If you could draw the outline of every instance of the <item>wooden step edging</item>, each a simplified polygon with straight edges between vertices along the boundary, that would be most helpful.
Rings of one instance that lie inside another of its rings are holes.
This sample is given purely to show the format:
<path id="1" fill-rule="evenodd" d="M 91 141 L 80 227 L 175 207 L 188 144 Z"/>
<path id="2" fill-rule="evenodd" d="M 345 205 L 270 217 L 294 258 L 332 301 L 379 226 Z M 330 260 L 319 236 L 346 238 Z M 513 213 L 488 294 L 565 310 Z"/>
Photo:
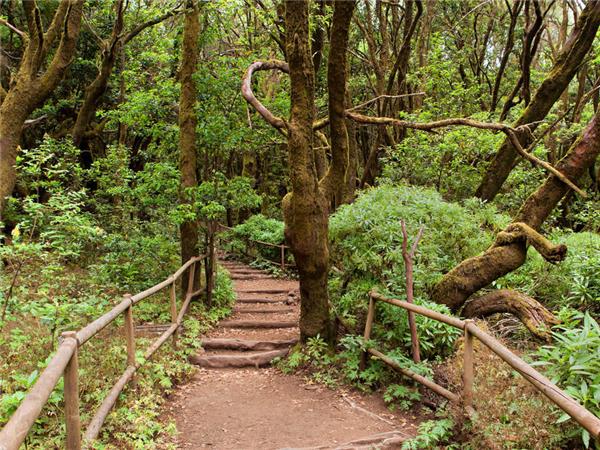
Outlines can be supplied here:
<path id="1" fill-rule="evenodd" d="M 202 348 L 211 350 L 215 349 L 249 351 L 255 351 L 259 350 L 264 351 L 270 351 L 284 347 L 288 348 L 294 345 L 298 342 L 298 338 L 283 340 L 267 340 L 263 341 L 257 340 L 231 339 L 225 338 L 206 338 L 202 340 Z"/>
<path id="2" fill-rule="evenodd" d="M 263 367 L 269 365 L 274 359 L 286 356 L 289 352 L 289 348 L 263 352 L 246 355 L 215 355 L 201 356 L 195 355 L 189 357 L 189 362 L 204 368 L 222 368 Z"/>
<path id="3" fill-rule="evenodd" d="M 293 328 L 298 327 L 298 321 L 276 321 L 254 320 L 229 320 L 227 321 L 223 321 L 219 323 L 219 326 L 225 328 Z"/>

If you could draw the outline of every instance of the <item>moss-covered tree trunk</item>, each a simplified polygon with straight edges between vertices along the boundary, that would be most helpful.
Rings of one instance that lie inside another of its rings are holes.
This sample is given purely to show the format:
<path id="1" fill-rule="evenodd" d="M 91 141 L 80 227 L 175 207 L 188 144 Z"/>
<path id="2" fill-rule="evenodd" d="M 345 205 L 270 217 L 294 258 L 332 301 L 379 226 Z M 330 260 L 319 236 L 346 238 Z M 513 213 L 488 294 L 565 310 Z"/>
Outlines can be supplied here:
<path id="1" fill-rule="evenodd" d="M 527 124 L 532 124 L 531 129 L 535 128 L 534 122 L 544 119 L 554 104 L 559 98 L 577 72 L 586 55 L 592 46 L 597 31 L 600 24 L 600 1 L 589 1 L 580 16 L 570 36 L 550 72 L 539 87 L 530 103 L 514 125 L 516 127 Z M 484 176 L 476 194 L 479 198 L 489 201 L 493 200 L 512 170 L 518 153 L 507 137 L 502 143 Z M 523 132 L 519 137 L 524 148 L 532 142 L 532 134 Z"/>
<path id="2" fill-rule="evenodd" d="M 181 203 L 189 203 L 193 202 L 186 190 L 198 186 L 197 173 L 196 130 L 197 121 L 194 109 L 197 97 L 197 88 L 193 76 L 197 68 L 199 51 L 198 42 L 200 33 L 199 8 L 196 0 L 188 0 L 186 4 L 187 8 L 184 21 L 184 27 L 180 73 L 179 74 L 181 89 L 179 107 L 179 127 L 180 131 L 179 140 L 180 160 L 179 164 L 181 176 L 180 185 Z M 197 220 L 187 220 L 180 225 L 181 243 L 181 254 L 182 264 L 197 255 L 199 238 L 198 224 Z M 183 276 L 182 289 L 186 291 L 188 283 L 188 274 Z M 199 279 L 199 272 L 195 273 L 195 284 Z"/>
<path id="3" fill-rule="evenodd" d="M 23 8 L 27 20 L 28 32 L 23 36 L 23 41 L 26 46 L 17 72 L 8 92 L 2 92 L 0 110 L 0 222 L 8 198 L 12 193 L 16 183 L 17 176 L 15 167 L 21 133 L 25 121 L 34 109 L 42 105 L 59 83 L 72 60 L 76 50 L 76 44 L 79 34 L 84 0 L 66 0 L 59 3 L 52 21 L 45 32 L 42 28 L 41 14 L 34 0 L 23 0 Z M 48 66 L 44 69 L 45 60 L 58 40 L 58 46 Z"/>
<path id="4" fill-rule="evenodd" d="M 300 328 L 302 340 L 318 335 L 328 338 L 330 331 L 327 282 L 329 260 L 328 239 L 328 210 L 325 197 L 319 187 L 313 149 L 313 136 L 312 125 L 315 118 L 314 97 L 314 70 L 310 47 L 308 18 L 309 10 L 307 1 L 288 0 L 286 4 L 285 16 L 286 32 L 286 51 L 288 60 L 291 84 L 291 112 L 288 127 L 288 147 L 292 192 L 285 197 L 283 203 L 286 239 L 292 250 L 298 269 L 300 281 L 301 307 Z"/>

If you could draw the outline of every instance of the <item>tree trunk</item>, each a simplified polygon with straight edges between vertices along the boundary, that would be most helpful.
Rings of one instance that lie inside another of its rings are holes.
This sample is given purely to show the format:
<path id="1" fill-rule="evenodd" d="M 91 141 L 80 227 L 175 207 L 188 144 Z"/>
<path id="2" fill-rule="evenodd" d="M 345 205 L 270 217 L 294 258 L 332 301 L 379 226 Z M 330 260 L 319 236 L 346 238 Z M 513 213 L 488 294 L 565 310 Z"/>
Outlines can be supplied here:
<path id="1" fill-rule="evenodd" d="M 514 127 L 543 120 L 574 76 L 592 45 L 600 23 L 600 2 L 590 1 L 582 12 L 569 38 L 561 52 L 553 68 L 536 92 L 530 103 L 514 125 Z M 505 139 L 499 149 L 476 192 L 476 196 L 487 201 L 493 200 L 511 171 L 518 154 L 509 139 Z M 524 147 L 531 144 L 531 133 L 524 133 L 519 136 Z M 535 128 L 535 124 L 530 127 Z"/>
<path id="2" fill-rule="evenodd" d="M 322 186 L 333 210 L 343 203 L 347 182 L 347 174 L 349 159 L 349 141 L 347 125 L 345 116 L 346 102 L 346 89 L 348 73 L 347 68 L 347 52 L 349 31 L 355 4 L 354 0 L 335 3 L 331 33 L 331 40 L 327 72 L 329 107 L 329 119 L 331 141 L 332 159 L 328 172 L 322 182 Z"/>
<path id="3" fill-rule="evenodd" d="M 179 108 L 179 122 L 180 134 L 179 139 L 180 159 L 179 163 L 181 175 L 180 188 L 181 203 L 193 203 L 186 190 L 197 186 L 196 125 L 197 121 L 194 109 L 197 97 L 197 88 L 193 76 L 197 68 L 199 51 L 198 42 L 200 31 L 198 3 L 194 0 L 188 0 L 184 23 L 184 28 L 180 75 L 181 90 Z M 197 255 L 199 236 L 197 220 L 187 220 L 180 225 L 181 241 L 181 254 L 182 264 Z M 189 276 L 185 274 L 182 279 L 182 291 L 187 292 Z M 199 271 L 196 271 L 194 279 L 194 290 L 196 290 L 199 279 Z"/>
<path id="4" fill-rule="evenodd" d="M 314 69 L 309 44 L 308 1 L 287 0 L 285 11 L 286 35 L 286 52 L 288 60 L 291 83 L 291 111 L 288 129 L 288 146 L 292 191 L 283 200 L 283 209 L 285 221 L 285 236 L 294 256 L 299 271 L 301 302 L 300 331 L 302 341 L 317 335 L 329 339 L 330 330 L 327 283 L 329 259 L 328 240 L 328 212 L 325 198 L 319 187 L 314 158 L 312 124 L 315 118 L 314 105 Z"/>

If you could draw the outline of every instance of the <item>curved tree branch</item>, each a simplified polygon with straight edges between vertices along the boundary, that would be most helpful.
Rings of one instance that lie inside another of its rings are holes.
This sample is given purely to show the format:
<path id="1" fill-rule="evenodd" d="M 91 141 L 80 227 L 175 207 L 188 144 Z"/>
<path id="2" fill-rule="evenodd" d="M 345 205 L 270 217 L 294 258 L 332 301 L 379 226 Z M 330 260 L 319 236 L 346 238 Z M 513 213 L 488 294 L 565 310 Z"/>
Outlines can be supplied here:
<path id="1" fill-rule="evenodd" d="M 285 73 L 289 73 L 289 67 L 287 63 L 279 60 L 271 60 L 267 61 L 256 61 L 249 66 L 242 80 L 242 94 L 248 103 L 254 107 L 265 120 L 283 134 L 287 136 L 288 123 L 283 119 L 275 115 L 260 102 L 254 95 L 251 84 L 252 82 L 252 76 L 255 71 L 266 70 L 278 70 Z"/>

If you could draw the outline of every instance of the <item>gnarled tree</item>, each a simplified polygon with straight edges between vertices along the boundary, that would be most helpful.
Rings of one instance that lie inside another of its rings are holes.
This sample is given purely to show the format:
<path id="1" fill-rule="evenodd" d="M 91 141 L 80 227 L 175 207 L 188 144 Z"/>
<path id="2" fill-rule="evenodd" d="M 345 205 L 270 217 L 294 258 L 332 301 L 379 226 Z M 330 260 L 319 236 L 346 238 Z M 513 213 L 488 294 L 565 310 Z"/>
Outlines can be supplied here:
<path id="1" fill-rule="evenodd" d="M 328 80 L 330 120 L 315 126 L 314 83 L 314 69 L 310 43 L 308 1 L 290 1 L 285 3 L 286 45 L 287 63 L 279 61 L 255 62 L 248 69 L 242 84 L 242 92 L 246 100 L 262 115 L 265 120 L 287 137 L 292 190 L 283 200 L 286 239 L 292 250 L 298 269 L 300 281 L 301 305 L 300 330 L 303 341 L 318 334 L 327 338 L 330 334 L 330 328 L 327 283 L 329 264 L 328 233 L 328 216 L 331 204 L 335 205 L 341 201 L 347 175 L 349 147 L 345 114 L 347 68 L 346 61 L 349 28 L 355 4 L 354 1 L 335 1 L 328 64 Z M 278 70 L 289 73 L 291 84 L 291 109 L 289 121 L 275 116 L 255 98 L 251 88 L 252 74 L 258 70 Z M 332 160 L 326 175 L 320 181 L 317 173 L 313 141 L 316 128 L 321 127 L 330 123 Z"/>
<path id="2" fill-rule="evenodd" d="M 28 28 L 28 32 L 18 31 L 25 48 L 18 70 L 7 92 L 0 87 L 0 149 L 0 221 L 8 197 L 12 194 L 16 181 L 16 162 L 22 129 L 25 122 L 32 111 L 43 104 L 60 82 L 76 51 L 76 43 L 79 35 L 83 8 L 83 0 L 65 0 L 59 3 L 49 27 L 44 32 L 40 12 L 34 0 L 23 0 L 22 4 Z M 50 62 L 46 64 L 54 46 L 56 48 Z"/>

